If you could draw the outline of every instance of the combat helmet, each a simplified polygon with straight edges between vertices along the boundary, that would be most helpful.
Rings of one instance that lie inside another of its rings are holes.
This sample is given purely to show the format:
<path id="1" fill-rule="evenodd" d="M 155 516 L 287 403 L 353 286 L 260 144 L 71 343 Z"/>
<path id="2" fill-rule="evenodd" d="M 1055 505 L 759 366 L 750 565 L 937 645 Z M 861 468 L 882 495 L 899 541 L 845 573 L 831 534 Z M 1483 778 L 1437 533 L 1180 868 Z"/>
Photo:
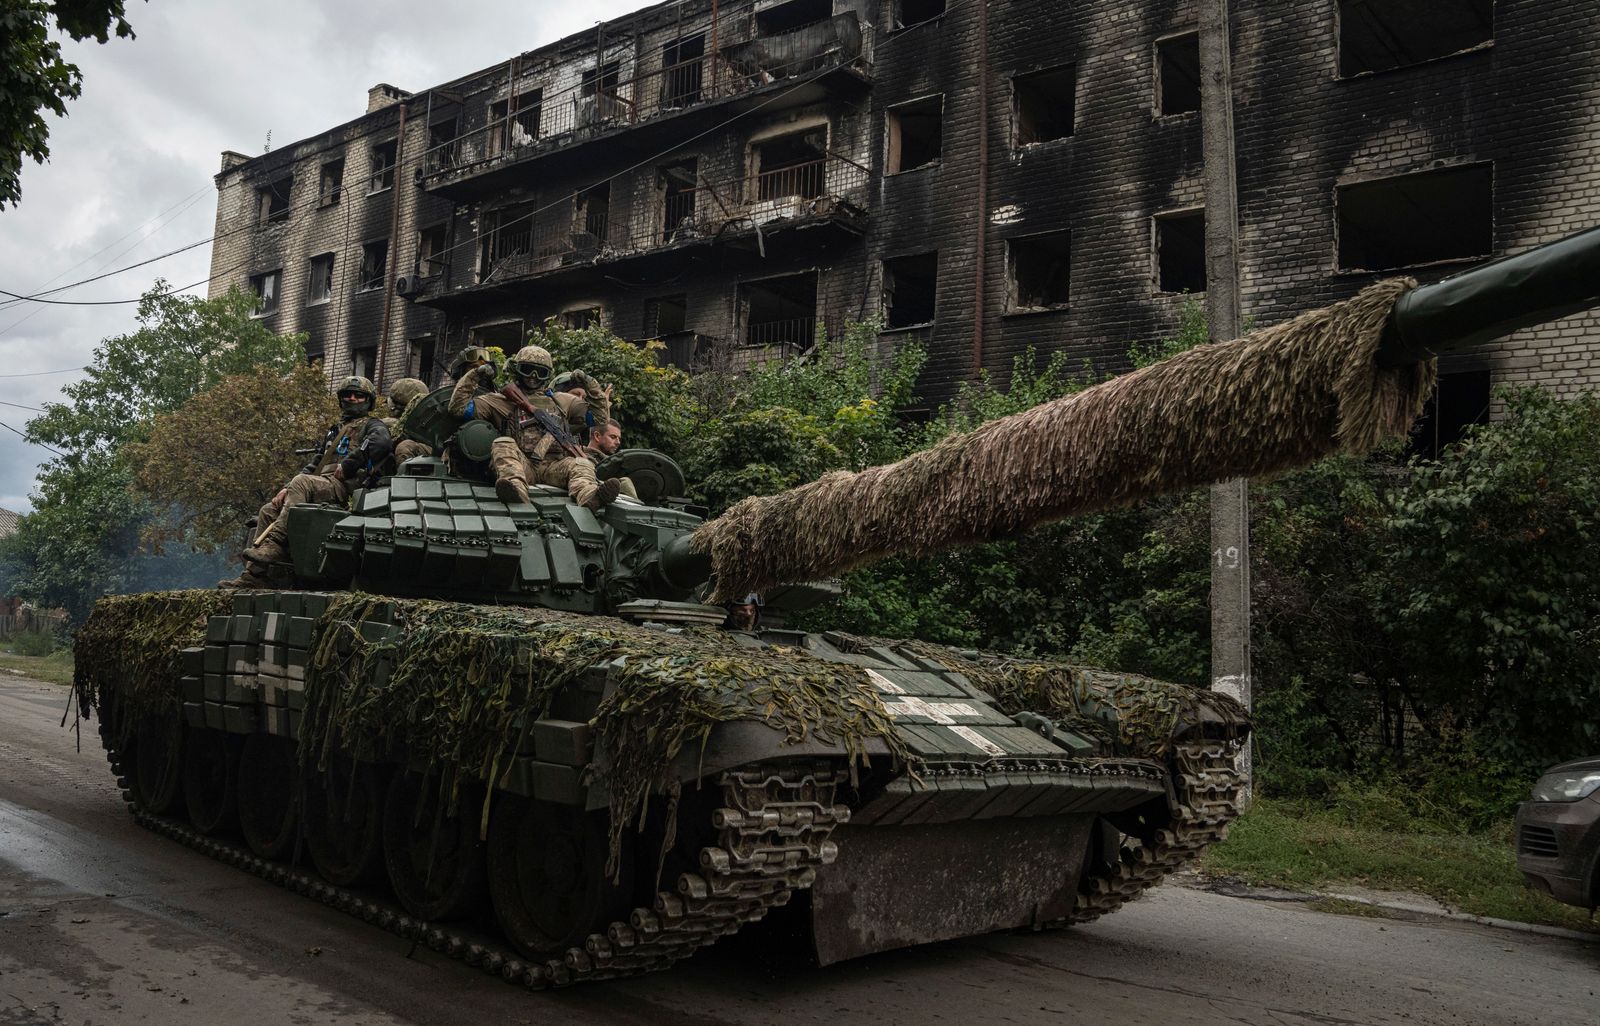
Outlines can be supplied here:
<path id="1" fill-rule="evenodd" d="M 427 394 L 428 386 L 418 378 L 406 377 L 398 380 L 391 385 L 389 400 L 392 412 L 397 417 L 403 414 L 418 399 Z"/>
<path id="2" fill-rule="evenodd" d="M 536 345 L 527 345 L 520 349 L 512 359 L 511 370 L 518 382 L 524 387 L 533 387 L 543 390 L 547 385 L 553 372 L 553 359 L 548 350 Z"/>
<path id="3" fill-rule="evenodd" d="M 370 412 L 376 403 L 377 393 L 372 381 L 366 377 L 352 375 L 343 380 L 335 390 L 339 403 L 342 416 L 347 420 Z M 365 398 L 346 398 L 357 394 Z"/>

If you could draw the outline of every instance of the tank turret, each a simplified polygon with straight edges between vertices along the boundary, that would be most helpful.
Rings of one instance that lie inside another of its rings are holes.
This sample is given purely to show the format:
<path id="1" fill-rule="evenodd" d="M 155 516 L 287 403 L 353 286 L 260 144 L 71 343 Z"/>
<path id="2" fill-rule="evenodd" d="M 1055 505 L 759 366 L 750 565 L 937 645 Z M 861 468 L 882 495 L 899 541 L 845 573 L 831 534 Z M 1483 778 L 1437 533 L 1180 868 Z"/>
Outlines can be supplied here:
<path id="1" fill-rule="evenodd" d="M 722 629 L 722 600 L 814 601 L 813 582 L 885 555 L 930 552 L 1172 489 L 1292 467 L 1336 450 L 1361 451 L 1408 427 L 1433 384 L 1432 354 L 1600 303 L 1600 232 L 1591 232 L 1421 288 L 1403 278 L 1237 341 L 1204 347 L 956 437 L 898 463 L 747 500 L 710 522 L 687 498 L 681 472 L 665 455 L 634 451 L 604 462 L 600 475 L 629 474 L 643 501 L 620 498 L 597 513 L 537 486 L 526 503 L 502 503 L 481 470 L 493 432 L 450 418 L 438 391 L 407 415 L 409 437 L 447 456 L 415 458 L 345 508 L 299 506 L 286 511 L 292 564 L 283 589 L 120 596 L 103 599 L 76 637 L 76 690 L 84 713 L 97 712 L 107 755 L 137 821 L 194 848 L 519 984 L 541 987 L 660 969 L 802 895 L 818 962 L 993 930 L 1088 923 L 1134 898 L 1223 836 L 1238 810 L 1234 753 L 1251 728 L 1238 704 L 1218 694 L 1092 668 L 842 634 Z M 482 920 L 487 905 L 506 944 L 485 944 L 463 921 Z"/>

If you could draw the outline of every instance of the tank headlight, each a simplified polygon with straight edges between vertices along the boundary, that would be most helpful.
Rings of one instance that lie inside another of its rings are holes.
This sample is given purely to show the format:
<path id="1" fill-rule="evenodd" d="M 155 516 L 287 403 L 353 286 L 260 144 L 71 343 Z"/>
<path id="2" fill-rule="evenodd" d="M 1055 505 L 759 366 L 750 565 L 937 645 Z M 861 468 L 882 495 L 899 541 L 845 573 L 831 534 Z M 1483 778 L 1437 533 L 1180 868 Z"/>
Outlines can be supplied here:
<path id="1" fill-rule="evenodd" d="M 1542 776 L 1535 785 L 1532 792 L 1532 799 L 1536 801 L 1553 802 L 1571 802 L 1586 798 L 1600 788 L 1600 769 L 1550 773 Z"/>

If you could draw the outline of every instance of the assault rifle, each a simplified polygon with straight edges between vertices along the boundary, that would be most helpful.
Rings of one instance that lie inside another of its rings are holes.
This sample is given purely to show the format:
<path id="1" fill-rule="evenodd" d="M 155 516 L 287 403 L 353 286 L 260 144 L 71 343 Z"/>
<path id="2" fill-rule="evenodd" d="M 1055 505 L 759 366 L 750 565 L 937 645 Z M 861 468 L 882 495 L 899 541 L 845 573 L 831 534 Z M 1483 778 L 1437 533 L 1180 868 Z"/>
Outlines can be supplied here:
<path id="1" fill-rule="evenodd" d="M 568 432 L 564 423 L 556 416 L 548 411 L 536 408 L 522 390 L 513 382 L 502 387 L 501 394 L 526 414 L 543 431 L 552 438 L 553 444 L 567 456 L 578 457 L 582 455 L 581 447 L 575 438 Z"/>

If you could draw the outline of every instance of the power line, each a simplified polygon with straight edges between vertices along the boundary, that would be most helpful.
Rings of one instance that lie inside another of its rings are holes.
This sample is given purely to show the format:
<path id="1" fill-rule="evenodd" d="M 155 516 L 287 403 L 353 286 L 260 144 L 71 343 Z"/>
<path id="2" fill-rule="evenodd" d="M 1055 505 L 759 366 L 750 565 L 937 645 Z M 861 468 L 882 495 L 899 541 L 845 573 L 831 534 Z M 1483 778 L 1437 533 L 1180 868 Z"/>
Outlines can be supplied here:
<path id="1" fill-rule="evenodd" d="M 0 405 L 7 406 L 38 413 L 45 413 L 46 411 L 41 408 L 2 400 L 0 400 Z"/>
<path id="2" fill-rule="evenodd" d="M 0 427 L 4 427 L 8 430 L 21 437 L 30 444 L 43 448 L 59 457 L 66 458 L 65 454 L 44 443 L 38 442 L 30 438 L 23 432 L 17 429 L 8 423 L 0 421 Z"/>
<path id="3" fill-rule="evenodd" d="M 46 371 L 0 374 L 0 379 L 21 378 L 43 376 L 66 373 L 72 373 L 89 369 L 82 365 L 72 367 Z"/>

